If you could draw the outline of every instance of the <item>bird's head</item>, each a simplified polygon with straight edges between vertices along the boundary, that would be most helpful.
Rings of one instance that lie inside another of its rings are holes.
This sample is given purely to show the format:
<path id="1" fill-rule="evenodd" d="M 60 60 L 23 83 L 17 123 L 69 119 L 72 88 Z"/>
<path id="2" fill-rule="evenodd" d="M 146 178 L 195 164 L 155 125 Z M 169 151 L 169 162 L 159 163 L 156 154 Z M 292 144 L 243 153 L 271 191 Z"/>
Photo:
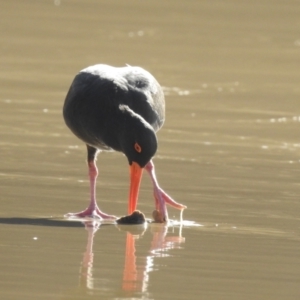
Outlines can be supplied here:
<path id="1" fill-rule="evenodd" d="M 124 130 L 120 137 L 120 142 L 123 152 L 126 156 L 130 165 L 132 165 L 133 162 L 138 164 L 142 169 L 148 163 L 155 154 L 157 150 L 157 140 L 155 132 L 150 124 L 145 121 L 142 117 L 135 113 L 127 106 L 121 104 L 120 108 L 126 116 L 124 124 Z"/>

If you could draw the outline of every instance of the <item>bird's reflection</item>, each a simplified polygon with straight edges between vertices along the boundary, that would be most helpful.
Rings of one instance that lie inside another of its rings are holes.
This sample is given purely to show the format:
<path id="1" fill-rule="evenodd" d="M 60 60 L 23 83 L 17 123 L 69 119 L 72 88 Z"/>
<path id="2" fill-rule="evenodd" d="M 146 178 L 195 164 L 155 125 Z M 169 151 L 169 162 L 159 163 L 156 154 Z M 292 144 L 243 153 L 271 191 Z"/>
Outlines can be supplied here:
<path id="1" fill-rule="evenodd" d="M 123 291 L 130 292 L 138 292 L 147 293 L 149 280 L 149 273 L 154 271 L 154 259 L 157 257 L 165 257 L 169 256 L 168 250 L 178 248 L 181 243 L 185 242 L 185 238 L 181 236 L 182 226 L 180 228 L 178 236 L 167 236 L 168 232 L 168 226 L 159 224 L 155 226 L 151 226 L 152 239 L 148 255 L 140 258 L 138 256 L 136 253 L 135 244 L 136 239 L 138 239 L 141 235 L 134 235 L 131 231 L 127 231 L 126 248 L 125 256 L 125 260 L 123 280 Z M 139 258 L 140 265 L 136 265 L 137 258 Z"/>
<path id="2" fill-rule="evenodd" d="M 93 271 L 93 260 L 94 256 L 93 251 L 93 245 L 95 233 L 96 233 L 100 226 L 100 224 L 94 221 L 85 221 L 84 224 L 88 234 L 86 249 L 84 253 L 82 262 L 81 266 L 80 277 L 80 284 L 81 286 L 85 286 L 88 290 L 93 290 L 94 288 Z"/>
<path id="3" fill-rule="evenodd" d="M 124 264 L 123 275 L 121 285 L 123 293 L 127 296 L 130 296 L 136 293 L 141 293 L 144 295 L 148 293 L 149 277 L 149 273 L 154 271 L 154 260 L 158 257 L 165 257 L 170 256 L 169 250 L 173 249 L 180 248 L 180 244 L 185 242 L 185 238 L 182 235 L 182 225 L 178 228 L 160 224 L 152 224 L 143 226 L 121 225 L 116 227 L 121 231 L 126 232 L 125 259 Z M 95 221 L 85 221 L 84 224 L 88 234 L 87 241 L 86 250 L 84 253 L 80 273 L 80 286 L 86 289 L 87 293 L 93 293 L 94 290 L 100 288 L 93 285 L 96 279 L 93 275 L 93 262 L 94 258 L 93 247 L 93 242 L 96 232 L 100 229 L 100 224 Z M 136 251 L 136 241 L 142 237 L 147 230 L 151 231 L 152 239 L 147 254 L 141 254 Z M 178 234 L 174 235 L 176 230 L 178 230 Z M 173 234 L 168 236 L 169 233 Z"/>

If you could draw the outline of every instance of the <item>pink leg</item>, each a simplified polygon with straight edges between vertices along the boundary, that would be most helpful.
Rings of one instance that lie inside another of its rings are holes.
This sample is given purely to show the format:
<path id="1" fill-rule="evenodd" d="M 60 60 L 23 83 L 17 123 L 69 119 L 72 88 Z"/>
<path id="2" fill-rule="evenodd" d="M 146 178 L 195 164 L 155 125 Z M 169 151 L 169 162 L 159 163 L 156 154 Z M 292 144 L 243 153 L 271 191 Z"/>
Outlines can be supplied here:
<path id="1" fill-rule="evenodd" d="M 69 217 L 77 217 L 82 218 L 86 217 L 104 219 L 116 219 L 118 218 L 112 215 L 109 215 L 101 211 L 98 206 L 96 200 L 96 181 L 98 174 L 98 170 L 96 164 L 96 159 L 97 151 L 94 147 L 87 146 L 88 152 L 88 165 L 89 169 L 90 189 L 90 202 L 87 208 L 84 210 L 80 212 L 76 213 L 69 213 L 64 216 Z"/>
<path id="2" fill-rule="evenodd" d="M 161 222 L 166 222 L 168 219 L 168 214 L 166 206 L 166 204 L 168 204 L 173 207 L 177 209 L 182 210 L 186 208 L 186 206 L 178 203 L 173 199 L 159 187 L 156 177 L 155 172 L 154 165 L 152 161 L 151 159 L 148 164 L 144 167 L 149 174 L 151 178 L 153 185 L 155 202 L 156 208 L 159 212 L 161 217 Z"/>

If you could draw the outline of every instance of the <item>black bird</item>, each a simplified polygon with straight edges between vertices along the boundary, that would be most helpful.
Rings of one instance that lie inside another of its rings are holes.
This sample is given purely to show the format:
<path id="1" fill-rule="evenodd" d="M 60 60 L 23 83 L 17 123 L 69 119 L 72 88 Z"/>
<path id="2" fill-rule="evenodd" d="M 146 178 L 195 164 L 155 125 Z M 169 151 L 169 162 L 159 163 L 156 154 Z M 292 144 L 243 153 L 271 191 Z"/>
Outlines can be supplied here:
<path id="1" fill-rule="evenodd" d="M 178 209 L 182 210 L 187 207 L 176 202 L 159 187 L 155 174 L 154 165 L 151 159 L 157 151 L 157 142 L 156 133 L 164 123 L 165 113 L 165 105 L 164 96 L 161 86 L 151 74 L 142 68 L 129 66 L 118 68 L 102 64 L 98 64 L 84 69 L 76 75 L 66 97 L 63 109 L 63 115 L 67 125 L 73 133 L 87 145 L 87 158 L 89 170 L 90 186 L 90 204 L 84 211 L 77 213 L 70 213 L 66 216 L 75 217 L 95 217 L 107 219 L 115 219 L 116 217 L 102 212 L 98 207 L 96 201 L 96 179 L 98 174 L 96 159 L 98 152 L 102 150 L 113 150 L 123 152 L 127 157 L 130 167 L 130 187 L 128 213 L 133 213 L 136 209 L 139 189 L 143 167 L 148 172 L 153 183 L 156 208 L 156 220 L 160 222 L 166 222 L 168 218 L 166 203 Z"/>

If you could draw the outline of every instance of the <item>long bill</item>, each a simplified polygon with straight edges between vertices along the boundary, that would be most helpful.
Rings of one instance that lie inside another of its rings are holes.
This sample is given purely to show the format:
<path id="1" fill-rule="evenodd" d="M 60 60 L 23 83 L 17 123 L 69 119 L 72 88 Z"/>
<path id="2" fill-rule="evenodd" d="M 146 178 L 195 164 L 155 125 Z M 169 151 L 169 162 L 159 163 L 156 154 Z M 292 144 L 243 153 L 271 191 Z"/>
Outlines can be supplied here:
<path id="1" fill-rule="evenodd" d="M 128 209 L 128 213 L 131 214 L 136 210 L 138 198 L 139 189 L 142 175 L 143 170 L 136 162 L 132 162 L 132 164 L 130 166 L 130 185 L 129 198 Z"/>

